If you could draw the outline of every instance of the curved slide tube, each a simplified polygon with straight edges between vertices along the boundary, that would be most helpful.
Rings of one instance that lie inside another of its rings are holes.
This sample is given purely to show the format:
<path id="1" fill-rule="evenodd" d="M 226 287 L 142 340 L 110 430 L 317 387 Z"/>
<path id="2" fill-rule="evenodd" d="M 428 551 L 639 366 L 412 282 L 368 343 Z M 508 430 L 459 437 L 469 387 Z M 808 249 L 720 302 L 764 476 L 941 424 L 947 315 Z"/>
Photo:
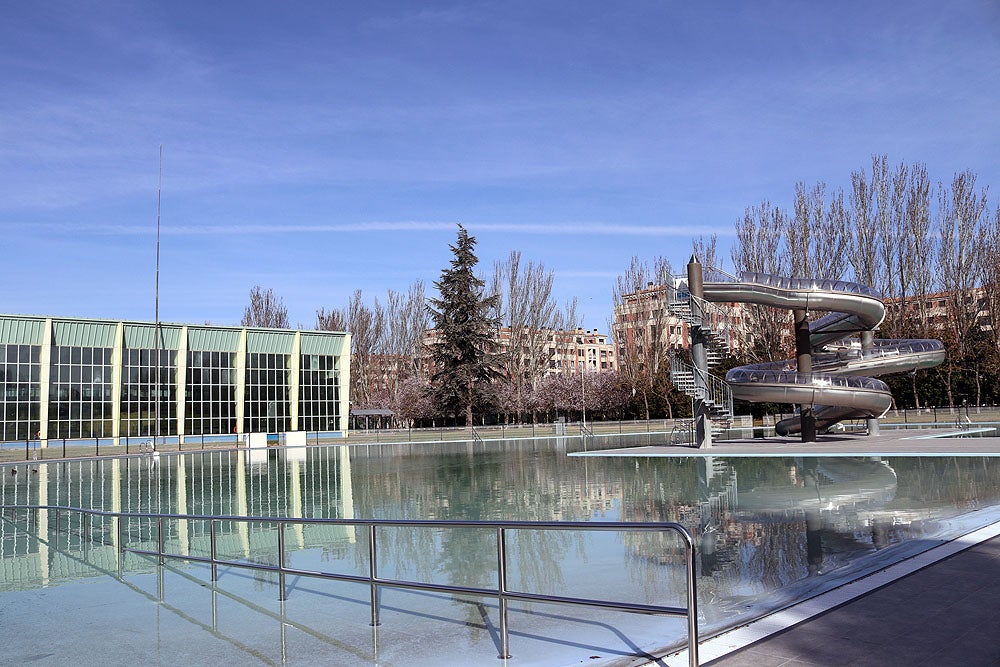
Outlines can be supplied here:
<path id="1" fill-rule="evenodd" d="M 703 284 L 706 301 L 750 303 L 781 308 L 832 311 L 827 315 L 810 323 L 810 340 L 813 356 L 813 373 L 797 373 L 795 359 L 736 367 L 726 377 L 735 398 L 755 402 L 771 402 L 815 405 L 816 429 L 823 430 L 842 420 L 866 417 L 882 417 L 891 405 L 892 399 L 888 386 L 873 376 L 937 366 L 945 359 L 941 341 L 923 339 L 875 340 L 871 349 L 863 349 L 859 340 L 849 338 L 855 334 L 875 329 L 884 319 L 885 309 L 879 294 L 867 286 L 849 282 L 789 278 L 757 273 L 743 273 L 738 282 L 716 282 Z M 802 428 L 798 416 L 778 423 L 775 430 L 780 436 L 796 433 Z"/>

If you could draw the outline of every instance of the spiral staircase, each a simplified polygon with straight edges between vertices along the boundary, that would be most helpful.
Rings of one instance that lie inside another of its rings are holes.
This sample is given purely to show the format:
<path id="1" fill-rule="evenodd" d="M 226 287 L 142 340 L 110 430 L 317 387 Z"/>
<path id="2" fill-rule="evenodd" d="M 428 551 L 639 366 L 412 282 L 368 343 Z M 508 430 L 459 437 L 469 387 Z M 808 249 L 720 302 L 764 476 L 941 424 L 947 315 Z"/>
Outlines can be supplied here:
<path id="1" fill-rule="evenodd" d="M 730 354 L 730 343 L 731 323 L 725 311 L 717 305 L 695 297 L 685 290 L 680 290 L 670 284 L 666 286 L 667 309 L 670 314 L 691 326 L 700 324 L 705 337 L 707 361 L 710 369 L 718 364 Z M 733 421 L 733 398 L 731 390 L 724 380 L 708 373 L 701 384 L 695 381 L 696 368 L 679 357 L 675 350 L 671 349 L 670 358 L 670 379 L 678 390 L 696 399 L 702 400 L 708 408 L 712 426 L 712 435 L 719 435 L 731 426 Z M 692 302 L 700 308 L 702 314 L 701 323 L 693 312 Z"/>

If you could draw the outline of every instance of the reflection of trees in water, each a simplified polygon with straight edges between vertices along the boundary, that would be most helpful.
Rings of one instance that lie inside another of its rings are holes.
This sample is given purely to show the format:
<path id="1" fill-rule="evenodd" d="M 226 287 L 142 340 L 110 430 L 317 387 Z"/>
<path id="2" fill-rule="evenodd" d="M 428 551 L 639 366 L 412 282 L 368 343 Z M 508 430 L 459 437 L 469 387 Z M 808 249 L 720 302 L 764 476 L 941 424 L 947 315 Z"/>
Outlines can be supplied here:
<path id="1" fill-rule="evenodd" d="M 576 520 L 590 517 L 590 491 L 578 473 L 576 462 L 554 452 L 535 452 L 515 448 L 493 453 L 452 451 L 428 457 L 425 452 L 400 456 L 398 448 L 370 448 L 352 457 L 353 496 L 357 515 L 385 518 L 418 518 L 448 520 Z M 387 529 L 379 535 L 395 535 L 394 539 L 380 538 L 380 554 L 402 573 L 413 574 L 413 578 L 440 581 L 468 587 L 495 587 L 497 582 L 496 531 L 491 529 L 460 528 L 439 530 L 417 529 Z M 574 545 L 581 546 L 585 537 L 578 533 L 557 531 L 508 531 L 509 585 L 533 591 L 561 589 L 564 582 L 562 566 Z M 484 622 L 477 606 L 461 603 L 467 622 L 476 634 Z M 606 497 L 607 485 L 598 483 L 601 499 Z"/>
<path id="2" fill-rule="evenodd" d="M 987 457 L 892 457 L 887 460 L 897 474 L 898 480 L 896 499 L 892 506 L 908 507 L 916 504 L 940 503 L 955 504 L 967 509 L 1000 503 L 1000 460 Z"/>
<path id="3" fill-rule="evenodd" d="M 738 560 L 734 561 L 735 567 L 718 578 L 719 590 L 735 594 L 741 585 L 769 589 L 781 587 L 804 577 L 808 571 L 807 553 L 805 539 L 807 526 L 804 513 L 800 511 L 790 511 L 780 516 L 772 516 L 768 522 L 742 522 L 746 537 L 740 544 Z M 754 586 L 755 581 L 760 586 Z"/>

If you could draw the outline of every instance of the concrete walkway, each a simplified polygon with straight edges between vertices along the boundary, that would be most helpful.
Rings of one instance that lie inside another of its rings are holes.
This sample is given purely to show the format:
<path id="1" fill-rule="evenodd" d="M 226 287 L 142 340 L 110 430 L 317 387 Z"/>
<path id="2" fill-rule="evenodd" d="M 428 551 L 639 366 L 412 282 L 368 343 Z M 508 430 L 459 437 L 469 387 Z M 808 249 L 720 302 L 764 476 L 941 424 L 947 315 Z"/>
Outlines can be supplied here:
<path id="1" fill-rule="evenodd" d="M 706 660 L 701 664 L 713 667 L 859 666 L 958 665 L 965 667 L 997 667 L 1000 663 L 1000 537 L 994 537 L 799 624 L 714 660 Z"/>
<path id="2" fill-rule="evenodd" d="M 885 429 L 881 434 L 869 437 L 862 434 L 825 434 L 818 437 L 817 442 L 805 443 L 794 437 L 773 437 L 762 439 L 725 440 L 716 442 L 709 448 L 700 449 L 685 445 L 658 445 L 600 449 L 590 451 L 572 452 L 572 456 L 658 456 L 677 457 L 710 456 L 791 457 L 798 456 L 872 456 L 876 455 L 897 456 L 1000 456 L 1000 437 L 960 437 L 972 435 L 971 430 L 928 430 Z M 941 437 L 949 434 L 956 437 Z"/>

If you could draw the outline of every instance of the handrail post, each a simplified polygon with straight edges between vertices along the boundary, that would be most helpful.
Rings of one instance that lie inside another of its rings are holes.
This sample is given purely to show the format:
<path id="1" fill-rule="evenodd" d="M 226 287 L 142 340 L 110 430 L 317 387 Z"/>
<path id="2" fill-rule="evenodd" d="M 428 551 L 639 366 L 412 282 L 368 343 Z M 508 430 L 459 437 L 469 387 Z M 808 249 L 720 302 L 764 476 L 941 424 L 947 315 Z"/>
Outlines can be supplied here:
<path id="1" fill-rule="evenodd" d="M 125 547 L 123 539 L 123 525 L 124 519 L 121 514 L 117 514 L 115 518 L 116 522 L 116 534 L 118 545 L 117 553 L 118 557 L 118 569 L 119 577 L 123 576 Z"/>
<path id="2" fill-rule="evenodd" d="M 89 512 L 83 512 L 81 519 L 81 535 L 82 547 L 86 555 L 89 551 L 90 539 L 89 535 L 90 533 L 90 516 Z"/>
<path id="3" fill-rule="evenodd" d="M 285 524 L 282 520 L 277 523 L 278 531 L 278 556 L 279 578 L 279 600 L 283 601 L 287 600 L 286 587 L 285 562 Z"/>
<path id="4" fill-rule="evenodd" d="M 159 564 L 163 565 L 165 561 L 164 555 L 165 551 L 165 539 L 163 525 L 163 517 L 161 516 L 157 518 L 158 532 L 158 550 Z"/>
<path id="5" fill-rule="evenodd" d="M 211 580 L 215 583 L 218 579 L 217 545 L 216 524 L 216 519 L 210 519 L 210 546 L 211 568 Z"/>
<path id="6" fill-rule="evenodd" d="M 507 583 L 505 528 L 501 526 L 497 528 L 498 587 L 498 593 L 500 629 L 500 652 L 497 658 L 502 659 L 510 658 L 509 649 L 508 616 Z"/>
<path id="7" fill-rule="evenodd" d="M 683 540 L 686 553 L 687 595 L 688 646 L 689 658 L 689 667 L 698 667 L 699 663 L 698 648 L 699 650 L 697 597 L 696 582 L 696 561 L 693 537 L 685 530 L 681 535 Z"/>
<path id="8" fill-rule="evenodd" d="M 375 524 L 369 524 L 368 529 L 369 574 L 370 592 L 371 625 L 376 626 L 380 625 L 379 616 L 378 586 L 377 584 L 377 554 L 376 543 Z"/>

